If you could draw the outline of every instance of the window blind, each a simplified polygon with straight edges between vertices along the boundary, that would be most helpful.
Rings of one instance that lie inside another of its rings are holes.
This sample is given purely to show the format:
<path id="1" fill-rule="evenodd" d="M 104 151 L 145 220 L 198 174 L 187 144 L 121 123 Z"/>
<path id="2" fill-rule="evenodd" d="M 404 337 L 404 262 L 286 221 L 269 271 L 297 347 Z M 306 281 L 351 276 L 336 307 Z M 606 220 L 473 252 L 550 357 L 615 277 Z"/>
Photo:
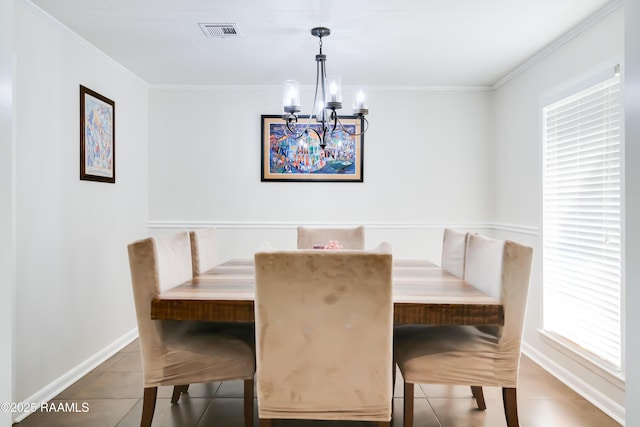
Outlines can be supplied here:
<path id="1" fill-rule="evenodd" d="M 544 167 L 543 178 L 543 320 L 545 330 L 558 335 L 569 342 L 619 370 L 621 365 L 621 123 L 620 78 L 617 74 L 543 108 Z"/>

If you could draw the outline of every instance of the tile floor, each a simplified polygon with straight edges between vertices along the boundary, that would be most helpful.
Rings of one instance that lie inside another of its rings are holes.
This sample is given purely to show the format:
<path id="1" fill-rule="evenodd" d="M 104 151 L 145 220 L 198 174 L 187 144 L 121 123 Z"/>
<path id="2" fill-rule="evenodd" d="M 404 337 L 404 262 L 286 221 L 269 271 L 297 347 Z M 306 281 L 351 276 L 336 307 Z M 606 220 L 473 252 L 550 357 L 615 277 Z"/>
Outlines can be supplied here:
<path id="1" fill-rule="evenodd" d="M 36 412 L 13 427 L 69 427 L 73 426 L 92 427 L 112 427 L 139 426 L 142 406 L 142 371 L 137 339 L 54 398 L 54 403 L 78 402 L 80 410 L 83 402 L 88 404 L 89 411 L 72 413 Z M 518 399 L 521 427 L 619 427 L 617 423 L 524 356 L 521 365 Z M 171 387 L 160 387 L 153 423 L 154 427 L 242 427 L 242 381 L 229 381 L 209 384 L 191 384 L 188 395 L 183 394 L 178 405 L 170 405 Z M 484 387 L 487 411 L 477 411 L 469 387 L 454 387 L 421 384 L 415 388 L 414 415 L 414 427 L 505 427 L 500 388 Z M 369 424 L 362 422 L 305 422 L 291 420 L 280 423 L 284 427 L 346 427 Z M 402 426 L 402 385 L 398 380 L 394 402 L 394 426 Z M 258 426 L 256 405 L 254 427 Z"/>

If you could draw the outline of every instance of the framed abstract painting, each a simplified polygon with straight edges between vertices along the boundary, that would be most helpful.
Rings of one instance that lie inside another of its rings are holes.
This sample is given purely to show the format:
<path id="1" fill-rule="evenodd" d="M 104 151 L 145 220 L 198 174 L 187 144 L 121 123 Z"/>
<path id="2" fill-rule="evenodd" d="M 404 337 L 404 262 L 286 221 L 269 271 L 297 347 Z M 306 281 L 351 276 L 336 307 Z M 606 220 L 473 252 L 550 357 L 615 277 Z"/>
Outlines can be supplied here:
<path id="1" fill-rule="evenodd" d="M 80 179 L 84 180 L 115 183 L 115 102 L 84 86 L 80 85 Z"/>

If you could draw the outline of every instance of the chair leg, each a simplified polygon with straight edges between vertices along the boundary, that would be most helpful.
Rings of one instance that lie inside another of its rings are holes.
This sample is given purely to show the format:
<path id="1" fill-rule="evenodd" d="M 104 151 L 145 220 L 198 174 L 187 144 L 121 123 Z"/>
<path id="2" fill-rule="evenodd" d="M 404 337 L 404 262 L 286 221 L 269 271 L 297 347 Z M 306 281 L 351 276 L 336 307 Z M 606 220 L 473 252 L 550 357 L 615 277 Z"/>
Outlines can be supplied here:
<path id="1" fill-rule="evenodd" d="M 394 409 L 394 395 L 395 391 L 396 375 L 396 366 L 395 359 L 393 359 L 392 366 L 392 383 L 391 404 L 391 421 L 389 422 L 393 423 Z"/>
<path id="2" fill-rule="evenodd" d="M 404 385 L 404 427 L 413 427 L 414 397 L 414 384 L 405 382 Z"/>
<path id="3" fill-rule="evenodd" d="M 480 386 L 471 386 L 471 390 L 474 397 L 477 403 L 478 408 L 481 410 L 486 410 L 486 406 L 482 387 Z"/>
<path id="4" fill-rule="evenodd" d="M 507 424 L 507 427 L 518 427 L 519 423 L 517 409 L 516 388 L 511 388 L 503 387 L 502 391 L 503 399 L 504 410 Z"/>
<path id="5" fill-rule="evenodd" d="M 259 418 L 259 427 L 271 427 L 272 425 L 272 420 L 270 419 L 265 419 L 261 418 L 260 420 Z"/>
<path id="6" fill-rule="evenodd" d="M 392 399 L 394 396 L 395 387 L 396 379 L 396 366 L 395 359 L 392 364 Z"/>
<path id="7" fill-rule="evenodd" d="M 189 385 L 188 384 L 186 385 L 178 385 L 174 386 L 174 387 L 171 400 L 171 404 L 177 404 L 180 398 L 181 394 L 182 393 L 186 393 L 188 390 Z"/>
<path id="8" fill-rule="evenodd" d="M 156 403 L 157 391 L 157 387 L 145 387 L 143 397 L 143 407 L 140 427 L 151 427 L 153 417 Z"/>
<path id="9" fill-rule="evenodd" d="M 244 380 L 244 423 L 245 427 L 253 427 L 253 412 L 254 406 L 253 402 L 254 388 L 254 382 L 253 378 Z"/>

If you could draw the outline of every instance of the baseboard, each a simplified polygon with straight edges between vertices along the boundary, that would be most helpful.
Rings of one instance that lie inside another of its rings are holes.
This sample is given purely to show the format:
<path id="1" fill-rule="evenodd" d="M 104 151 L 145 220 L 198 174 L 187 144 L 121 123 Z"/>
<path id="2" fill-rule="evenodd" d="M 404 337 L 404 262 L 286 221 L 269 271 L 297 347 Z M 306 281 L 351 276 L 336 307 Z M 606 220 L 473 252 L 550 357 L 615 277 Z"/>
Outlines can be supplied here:
<path id="1" fill-rule="evenodd" d="M 625 425 L 625 407 L 614 401 L 600 391 L 590 385 L 542 353 L 525 343 L 522 343 L 522 352 L 528 357 L 570 388 L 623 426 Z"/>
<path id="2" fill-rule="evenodd" d="M 20 403 L 18 406 L 29 407 L 33 405 L 39 407 L 41 403 L 47 402 L 60 393 L 119 351 L 138 337 L 138 329 L 134 328 L 92 356 L 38 391 Z M 14 414 L 13 423 L 18 422 L 30 415 L 30 412 L 21 412 Z"/>

